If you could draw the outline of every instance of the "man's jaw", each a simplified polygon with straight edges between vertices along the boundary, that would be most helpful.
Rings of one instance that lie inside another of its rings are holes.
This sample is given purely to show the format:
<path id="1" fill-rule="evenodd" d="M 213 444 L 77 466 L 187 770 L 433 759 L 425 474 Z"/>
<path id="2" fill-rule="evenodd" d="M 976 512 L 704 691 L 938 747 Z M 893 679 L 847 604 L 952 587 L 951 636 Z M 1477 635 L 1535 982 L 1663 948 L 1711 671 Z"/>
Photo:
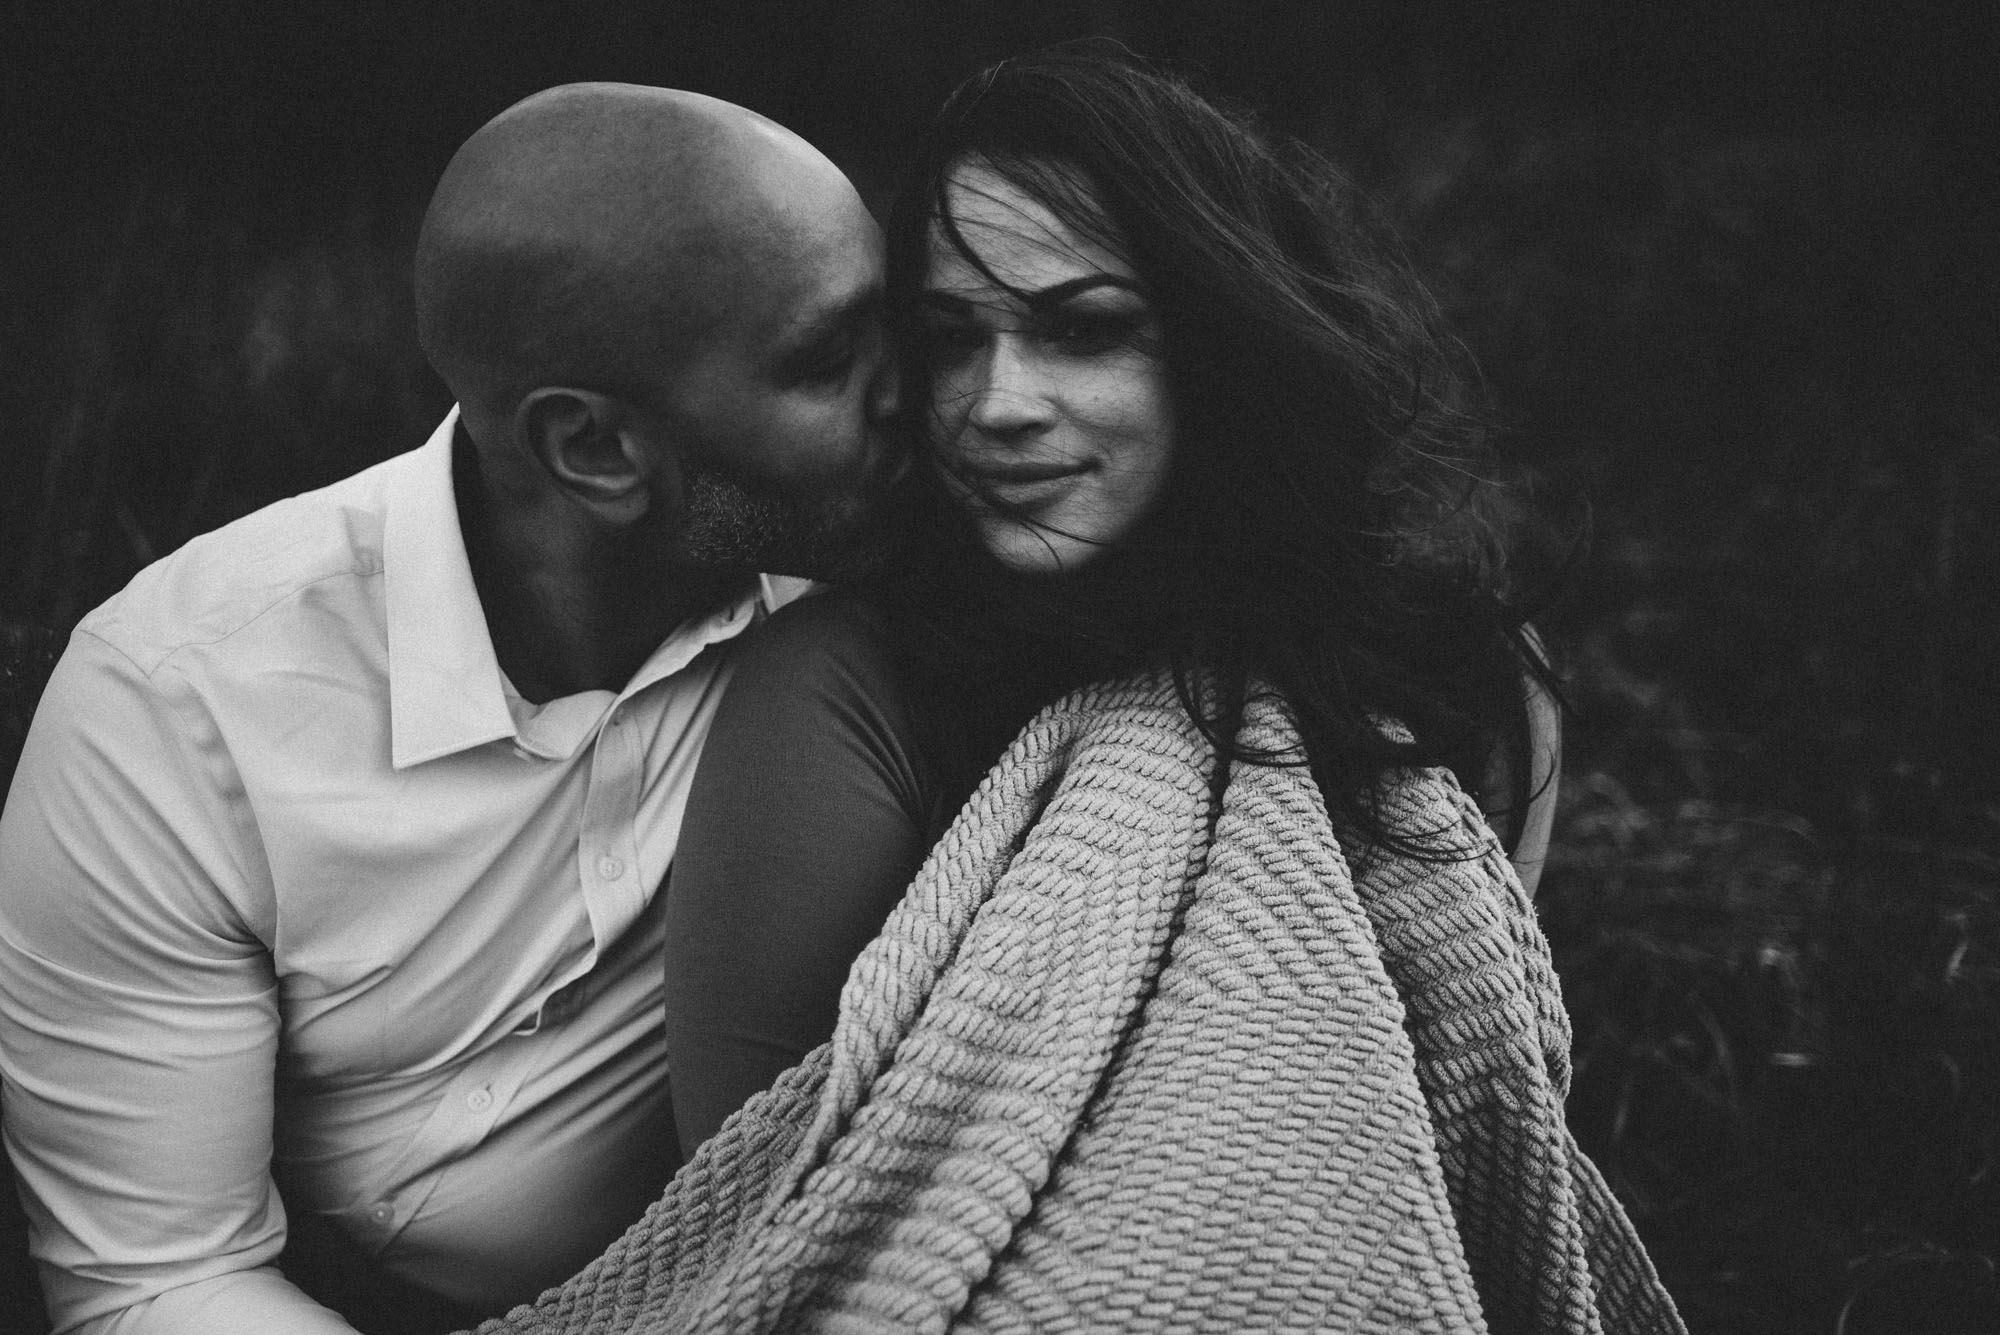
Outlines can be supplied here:
<path id="1" fill-rule="evenodd" d="M 697 569 L 791 575 L 835 581 L 855 578 L 873 568 L 887 550 L 891 536 L 880 521 L 889 510 L 886 487 L 802 497 L 751 486 L 714 470 L 702 470 L 689 478 L 686 504 L 687 522 L 673 545 L 675 562 Z"/>

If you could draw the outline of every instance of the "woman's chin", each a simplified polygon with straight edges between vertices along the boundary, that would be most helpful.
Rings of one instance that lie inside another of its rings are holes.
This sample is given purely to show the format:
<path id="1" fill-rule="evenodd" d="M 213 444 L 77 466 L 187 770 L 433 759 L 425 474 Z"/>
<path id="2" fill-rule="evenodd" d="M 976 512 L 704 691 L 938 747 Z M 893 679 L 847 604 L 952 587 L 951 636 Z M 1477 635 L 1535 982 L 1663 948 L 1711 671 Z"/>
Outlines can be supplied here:
<path id="1" fill-rule="evenodd" d="M 1052 576 L 1075 574 L 1102 552 L 1101 546 L 1074 536 L 1026 524 L 1008 516 L 988 515 L 977 520 L 981 538 L 989 553 L 1003 566 L 1017 574 Z"/>

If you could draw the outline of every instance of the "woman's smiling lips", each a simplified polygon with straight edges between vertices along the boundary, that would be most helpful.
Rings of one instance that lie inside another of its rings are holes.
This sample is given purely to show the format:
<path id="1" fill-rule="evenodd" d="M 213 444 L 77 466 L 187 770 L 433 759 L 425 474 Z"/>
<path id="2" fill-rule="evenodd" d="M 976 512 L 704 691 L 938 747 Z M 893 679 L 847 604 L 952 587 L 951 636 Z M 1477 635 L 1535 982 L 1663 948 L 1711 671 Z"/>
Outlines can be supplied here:
<path id="1" fill-rule="evenodd" d="M 954 470 L 975 494 L 990 497 L 1011 506 L 1029 506 L 1051 499 L 1067 490 L 1069 483 L 1093 470 L 1094 464 L 1070 462 L 997 461 L 973 465 L 962 465 Z"/>

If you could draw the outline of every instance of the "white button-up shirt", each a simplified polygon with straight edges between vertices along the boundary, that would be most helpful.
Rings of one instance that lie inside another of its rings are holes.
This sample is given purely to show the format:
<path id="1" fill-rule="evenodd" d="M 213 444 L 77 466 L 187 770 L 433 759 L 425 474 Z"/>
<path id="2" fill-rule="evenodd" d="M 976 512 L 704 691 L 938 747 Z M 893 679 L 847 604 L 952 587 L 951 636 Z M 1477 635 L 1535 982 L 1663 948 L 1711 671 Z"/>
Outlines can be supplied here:
<path id="1" fill-rule="evenodd" d="M 688 786 L 727 673 L 726 641 L 805 584 L 775 579 L 673 632 L 621 692 L 590 691 L 534 706 L 515 693 L 497 664 L 465 554 L 452 486 L 453 414 L 423 448 L 199 538 L 148 569 L 79 626 L 45 693 L 0 824 L 0 1054 L 7 1132 L 59 1330 L 314 1333 L 348 1328 L 284 1282 L 271 1264 L 287 1236 L 274 1171 L 294 1206 L 333 1216 L 390 1270 L 474 1305 L 521 1300 L 574 1271 L 637 1216 L 674 1168 L 661 1035 L 658 890 L 673 858 Z"/>

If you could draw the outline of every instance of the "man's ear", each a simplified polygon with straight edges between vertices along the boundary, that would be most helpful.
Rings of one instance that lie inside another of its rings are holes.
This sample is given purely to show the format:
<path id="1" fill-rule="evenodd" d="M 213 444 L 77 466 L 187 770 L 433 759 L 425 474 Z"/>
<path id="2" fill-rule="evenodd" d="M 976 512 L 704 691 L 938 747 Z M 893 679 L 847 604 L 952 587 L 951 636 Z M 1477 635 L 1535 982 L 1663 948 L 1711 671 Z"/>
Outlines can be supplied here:
<path id="1" fill-rule="evenodd" d="M 621 526 L 635 523 L 677 490 L 663 473 L 671 471 L 671 463 L 645 439 L 631 412 L 616 398 L 595 391 L 555 386 L 532 389 L 518 404 L 514 425 L 517 439 L 571 498 L 608 521 Z"/>

